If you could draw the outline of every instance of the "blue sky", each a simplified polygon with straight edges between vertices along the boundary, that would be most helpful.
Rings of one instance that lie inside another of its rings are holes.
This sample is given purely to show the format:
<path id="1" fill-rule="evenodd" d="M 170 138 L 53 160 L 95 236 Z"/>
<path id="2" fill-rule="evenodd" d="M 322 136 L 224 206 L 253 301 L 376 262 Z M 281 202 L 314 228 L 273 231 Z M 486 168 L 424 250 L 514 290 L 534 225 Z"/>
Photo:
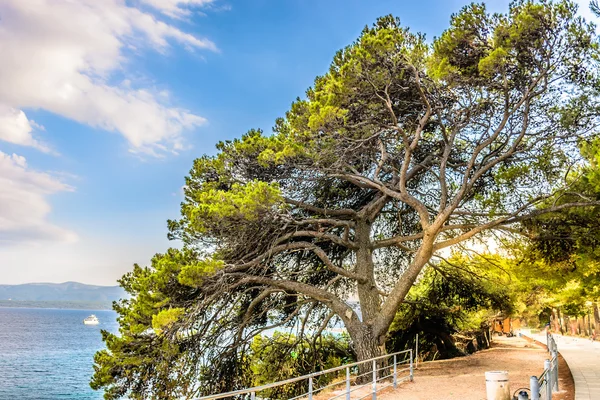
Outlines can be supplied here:
<path id="1" fill-rule="evenodd" d="M 0 3 L 0 52 L 4 53 L 0 77 L 0 283 L 77 280 L 85 283 L 112 284 L 136 262 L 145 265 L 154 253 L 164 251 L 170 244 L 166 239 L 166 219 L 178 217 L 183 181 L 195 158 L 205 153 L 214 154 L 216 141 L 234 138 L 255 127 L 269 132 L 276 117 L 282 116 L 294 99 L 304 94 L 316 76 L 325 72 L 335 51 L 353 41 L 365 25 L 373 23 L 378 16 L 393 13 L 414 31 L 425 32 L 430 40 L 448 25 L 450 14 L 459 10 L 467 1 L 256 0 L 252 1 L 190 0 L 80 1 L 75 5 L 65 1 L 35 0 L 7 0 Z M 506 10 L 507 0 L 487 2 L 492 11 Z"/>

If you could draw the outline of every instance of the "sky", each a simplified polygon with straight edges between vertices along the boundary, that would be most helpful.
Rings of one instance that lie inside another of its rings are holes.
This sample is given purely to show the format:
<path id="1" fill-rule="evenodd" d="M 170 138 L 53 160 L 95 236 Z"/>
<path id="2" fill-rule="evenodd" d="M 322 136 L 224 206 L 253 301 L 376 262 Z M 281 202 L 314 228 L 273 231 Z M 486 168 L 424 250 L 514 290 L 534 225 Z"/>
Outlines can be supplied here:
<path id="1" fill-rule="evenodd" d="M 450 15 L 469 2 L 453 0 L 163 0 L 0 0 L 0 284 L 77 281 L 91 284 L 112 285 L 136 263 L 146 266 L 153 255 L 177 244 L 167 240 L 166 220 L 178 218 L 184 180 L 194 159 L 204 154 L 214 154 L 216 142 L 238 137 L 253 127 L 269 132 L 276 118 L 283 115 L 297 96 L 301 97 L 317 76 L 326 72 L 334 53 L 358 37 L 363 27 L 371 24 L 380 16 L 392 13 L 415 32 L 424 32 L 430 41 L 447 27 Z M 505 11 L 509 0 L 487 1 L 489 11 Z M 583 14 L 590 15 L 586 0 L 581 0 Z"/>

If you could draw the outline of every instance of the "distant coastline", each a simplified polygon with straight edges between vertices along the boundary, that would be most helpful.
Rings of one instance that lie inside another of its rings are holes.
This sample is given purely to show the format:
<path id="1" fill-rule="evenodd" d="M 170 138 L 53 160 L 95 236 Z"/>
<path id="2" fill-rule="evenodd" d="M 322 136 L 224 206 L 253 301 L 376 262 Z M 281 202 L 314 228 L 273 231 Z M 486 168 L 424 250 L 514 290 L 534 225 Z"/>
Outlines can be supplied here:
<path id="1" fill-rule="evenodd" d="M 34 283 L 14 285 L 0 285 L 0 307 L 7 308 L 27 308 L 89 310 L 112 310 L 113 301 L 128 297 L 127 293 L 120 286 L 105 286 L 91 285 L 75 282 L 66 282 L 62 283 Z"/>
<path id="2" fill-rule="evenodd" d="M 0 307 L 11 308 L 33 308 L 56 309 L 66 309 L 89 310 L 112 310 L 112 301 L 41 301 L 19 300 L 0 300 Z"/>

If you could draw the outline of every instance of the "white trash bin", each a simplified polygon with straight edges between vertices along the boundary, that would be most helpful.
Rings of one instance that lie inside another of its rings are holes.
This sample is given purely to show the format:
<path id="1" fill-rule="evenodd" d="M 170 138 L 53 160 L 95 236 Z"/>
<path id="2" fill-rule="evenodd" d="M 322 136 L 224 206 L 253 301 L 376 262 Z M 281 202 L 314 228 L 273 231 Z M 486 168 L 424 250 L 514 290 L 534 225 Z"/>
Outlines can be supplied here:
<path id="1" fill-rule="evenodd" d="M 508 376 L 508 371 L 489 371 L 485 372 L 487 400 L 510 400 L 510 390 Z"/>

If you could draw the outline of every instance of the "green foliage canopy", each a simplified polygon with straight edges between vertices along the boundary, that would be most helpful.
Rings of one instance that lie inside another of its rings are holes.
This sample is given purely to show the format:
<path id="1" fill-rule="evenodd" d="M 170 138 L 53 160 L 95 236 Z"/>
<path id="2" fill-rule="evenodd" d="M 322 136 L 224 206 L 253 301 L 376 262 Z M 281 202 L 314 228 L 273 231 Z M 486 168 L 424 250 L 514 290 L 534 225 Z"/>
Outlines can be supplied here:
<path id="1" fill-rule="evenodd" d="M 521 251 L 524 261 L 536 266 L 531 273 L 537 276 L 539 288 L 544 290 L 543 305 L 550 307 L 560 307 L 571 315 L 584 314 L 587 310 L 586 301 L 596 302 L 600 300 L 600 223 L 600 206 L 569 208 L 559 213 L 537 217 L 524 224 L 525 232 L 530 239 Z M 570 189 L 552 201 L 554 205 L 560 205 L 577 201 L 587 202 L 600 201 L 600 139 L 596 138 L 589 141 L 583 141 L 580 145 L 582 154 L 588 161 L 587 166 L 570 171 L 567 179 L 570 183 Z"/>

